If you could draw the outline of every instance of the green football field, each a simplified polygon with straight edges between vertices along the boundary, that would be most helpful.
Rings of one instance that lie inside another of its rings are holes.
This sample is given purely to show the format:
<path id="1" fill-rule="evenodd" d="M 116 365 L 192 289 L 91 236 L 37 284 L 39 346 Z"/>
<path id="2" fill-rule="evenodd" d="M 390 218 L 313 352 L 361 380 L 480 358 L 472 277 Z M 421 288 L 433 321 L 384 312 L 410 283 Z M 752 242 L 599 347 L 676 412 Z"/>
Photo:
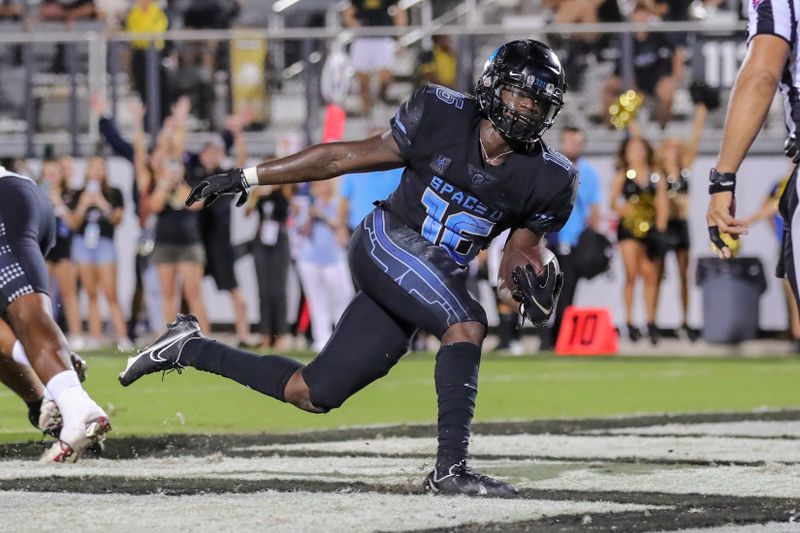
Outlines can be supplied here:
<path id="1" fill-rule="evenodd" d="M 800 406 L 800 359 L 780 358 L 667 358 L 663 357 L 559 358 L 550 356 L 502 357 L 489 355 L 483 358 L 475 421 L 592 417 L 644 413 L 679 413 L 737 411 Z M 124 389 L 115 378 L 126 362 L 124 357 L 98 354 L 86 356 L 90 367 L 87 389 L 110 413 L 114 429 L 111 436 L 183 433 L 234 433 L 283 432 L 362 425 L 435 422 L 436 402 L 433 380 L 433 354 L 414 354 L 405 357 L 388 375 L 350 399 L 343 407 L 327 415 L 310 415 L 219 377 L 189 369 L 181 375 L 151 375 Z M 36 439 L 38 434 L 27 423 L 25 405 L 6 389 L 0 390 L 0 442 Z"/>

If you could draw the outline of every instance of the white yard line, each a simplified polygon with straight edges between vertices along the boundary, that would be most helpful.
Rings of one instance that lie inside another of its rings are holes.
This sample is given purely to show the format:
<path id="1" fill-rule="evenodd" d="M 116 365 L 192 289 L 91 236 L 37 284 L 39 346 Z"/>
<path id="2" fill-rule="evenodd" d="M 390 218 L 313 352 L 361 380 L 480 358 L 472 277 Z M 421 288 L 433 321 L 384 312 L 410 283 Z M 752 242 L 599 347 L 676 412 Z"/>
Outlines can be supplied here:
<path id="1" fill-rule="evenodd" d="M 239 531 L 252 530 L 276 532 L 350 532 L 384 530 L 400 531 L 425 528 L 452 527 L 468 523 L 508 522 L 524 520 L 535 520 L 546 516 L 653 510 L 665 507 L 602 502 L 452 498 L 417 495 L 390 495 L 355 493 L 282 493 L 267 491 L 262 493 L 183 496 L 148 495 L 144 496 L 6 492 L 0 498 L 0 514 L 3 518 L 3 529 L 10 531 L 29 530 L 63 532 L 65 527 L 84 531 L 141 531 L 147 529 L 154 531 Z"/>
<path id="2" fill-rule="evenodd" d="M 658 425 L 643 427 L 634 427 L 592 430 L 584 433 L 638 434 L 643 435 L 683 435 L 692 434 L 715 435 L 734 435 L 758 437 L 800 437 L 800 421 L 743 421 L 741 422 L 706 423 L 670 424 Z"/>
<path id="3" fill-rule="evenodd" d="M 532 458 L 542 457 L 619 459 L 634 458 L 641 460 L 740 462 L 800 462 L 800 446 L 795 442 L 787 440 L 743 439 L 728 437 L 692 437 L 670 436 L 657 437 L 572 435 L 520 435 L 475 435 L 471 442 L 471 454 L 478 455 L 514 456 Z M 299 450 L 325 452 L 380 454 L 425 454 L 434 456 L 436 448 L 436 438 L 421 438 L 399 437 L 383 439 L 369 439 L 301 444 L 280 444 L 248 447 L 247 450 L 264 451 Z"/>
<path id="4" fill-rule="evenodd" d="M 203 458 L 192 457 L 157 459 L 152 458 L 120 461 L 102 460 L 88 460 L 72 465 L 42 465 L 20 460 L 0 462 L 0 481 L 51 477 L 56 488 L 60 478 L 88 477 L 92 478 L 121 477 L 128 479 L 172 479 L 251 481 L 282 479 L 315 482 L 355 482 L 412 489 L 418 487 L 431 466 L 429 460 L 361 456 L 355 457 L 311 457 L 305 458 L 278 456 L 248 458 L 226 457 L 217 454 Z M 739 496 L 800 498 L 800 466 L 772 464 L 764 466 L 707 466 L 677 467 L 669 465 L 612 465 L 592 463 L 562 463 L 549 461 L 499 459 L 475 461 L 475 466 L 481 471 L 509 480 L 521 488 L 592 491 L 661 492 L 680 494 L 708 494 Z"/>
<path id="5" fill-rule="evenodd" d="M 612 492 L 616 491 L 642 493 L 653 492 L 752 497 L 800 498 L 800 466 L 773 465 L 758 467 L 724 466 L 676 468 L 654 468 L 648 472 L 626 473 L 618 471 L 603 471 L 596 468 L 585 468 L 562 471 L 558 477 L 530 482 L 518 482 L 519 487 L 542 489 Z"/>

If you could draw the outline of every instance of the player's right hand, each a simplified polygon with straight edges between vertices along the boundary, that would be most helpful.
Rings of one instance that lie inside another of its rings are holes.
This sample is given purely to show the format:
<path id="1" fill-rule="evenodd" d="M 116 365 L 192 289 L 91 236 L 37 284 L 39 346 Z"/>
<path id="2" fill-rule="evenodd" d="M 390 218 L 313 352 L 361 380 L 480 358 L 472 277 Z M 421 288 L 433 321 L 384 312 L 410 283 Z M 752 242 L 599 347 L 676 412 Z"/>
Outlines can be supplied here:
<path id="1" fill-rule="evenodd" d="M 205 205 L 209 206 L 220 197 L 241 194 L 236 204 L 237 207 L 244 205 L 248 198 L 247 185 L 242 168 L 236 168 L 227 172 L 210 176 L 199 183 L 194 187 L 186 199 L 185 204 L 188 207 L 201 200 L 205 200 Z"/>
<path id="2" fill-rule="evenodd" d="M 748 234 L 746 222 L 735 218 L 735 199 L 732 192 L 718 192 L 710 195 L 709 205 L 706 217 L 708 226 L 709 238 L 716 248 L 718 256 L 722 259 L 727 259 L 732 257 L 732 253 L 721 237 L 720 232 L 728 233 L 732 238 L 736 239 L 741 235 Z"/>

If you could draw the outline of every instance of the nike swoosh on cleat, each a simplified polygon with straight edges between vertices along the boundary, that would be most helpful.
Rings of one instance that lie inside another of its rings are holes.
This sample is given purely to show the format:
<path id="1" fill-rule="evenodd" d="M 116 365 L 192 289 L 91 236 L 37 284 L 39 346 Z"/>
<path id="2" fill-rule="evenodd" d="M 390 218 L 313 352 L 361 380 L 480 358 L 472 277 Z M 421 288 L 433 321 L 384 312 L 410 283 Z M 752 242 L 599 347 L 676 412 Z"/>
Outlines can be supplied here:
<path id="1" fill-rule="evenodd" d="M 151 360 L 158 363 L 167 361 L 167 359 L 163 358 L 160 354 L 181 340 L 188 335 L 194 333 L 194 331 L 190 331 L 186 333 L 175 339 L 171 342 L 161 347 L 156 350 L 155 349 L 151 352 L 150 357 Z"/>
<path id="2" fill-rule="evenodd" d="M 167 339 L 132 358 L 129 358 L 126 368 L 120 375 L 123 376 L 139 361 L 141 357 L 148 355 L 152 361 L 159 363 L 162 362 L 166 362 L 166 359 L 158 355 L 175 343 L 192 334 L 198 331 L 196 328 L 189 331 L 174 339 L 169 340 L 168 344 L 162 344 L 168 341 Z"/>

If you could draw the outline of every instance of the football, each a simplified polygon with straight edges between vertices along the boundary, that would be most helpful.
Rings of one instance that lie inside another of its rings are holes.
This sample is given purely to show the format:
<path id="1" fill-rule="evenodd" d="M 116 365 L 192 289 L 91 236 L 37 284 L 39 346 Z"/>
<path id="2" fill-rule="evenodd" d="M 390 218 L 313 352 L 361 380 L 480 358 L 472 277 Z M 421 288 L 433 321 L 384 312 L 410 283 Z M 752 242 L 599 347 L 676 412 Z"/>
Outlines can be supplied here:
<path id="1" fill-rule="evenodd" d="M 521 266 L 531 265 L 536 275 L 539 276 L 543 274 L 547 265 L 552 262 L 557 260 L 553 252 L 543 246 L 527 247 L 513 247 L 507 246 L 503 254 L 499 267 L 497 288 L 500 299 L 504 301 L 510 301 L 513 299 L 511 295 L 514 284 L 511 275 L 515 268 Z"/>

